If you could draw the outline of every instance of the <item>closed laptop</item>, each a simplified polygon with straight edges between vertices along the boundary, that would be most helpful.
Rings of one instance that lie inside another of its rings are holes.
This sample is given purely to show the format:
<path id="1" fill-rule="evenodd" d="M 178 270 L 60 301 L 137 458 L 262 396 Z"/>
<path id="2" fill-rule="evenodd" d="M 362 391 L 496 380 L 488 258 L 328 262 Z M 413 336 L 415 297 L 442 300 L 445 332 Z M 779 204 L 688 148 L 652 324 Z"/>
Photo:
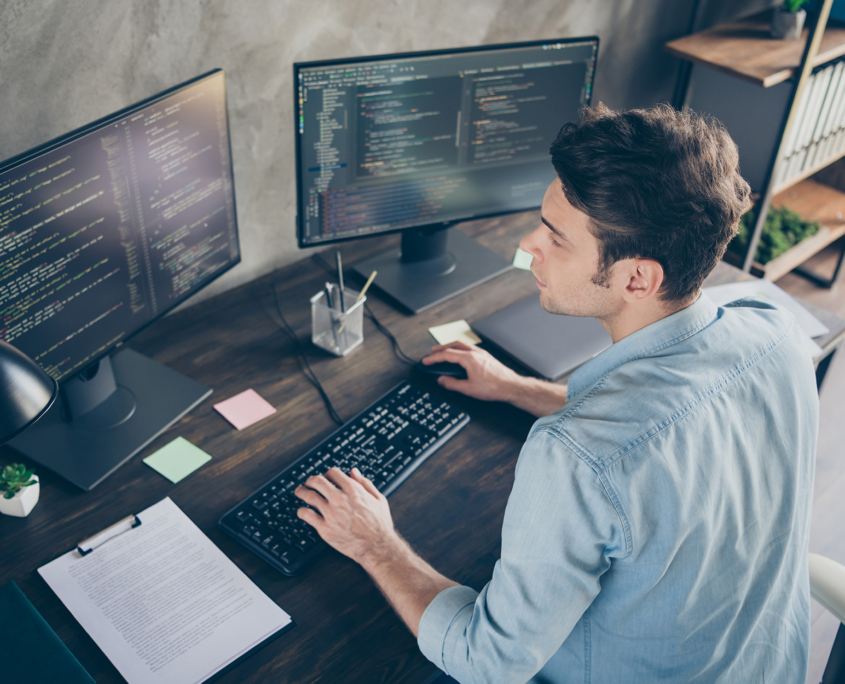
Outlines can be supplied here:
<path id="1" fill-rule="evenodd" d="M 611 345 L 610 335 L 595 318 L 550 314 L 541 307 L 538 294 L 533 294 L 477 322 L 472 323 L 472 328 L 485 342 L 490 342 L 536 375 L 552 381 L 560 379 Z"/>

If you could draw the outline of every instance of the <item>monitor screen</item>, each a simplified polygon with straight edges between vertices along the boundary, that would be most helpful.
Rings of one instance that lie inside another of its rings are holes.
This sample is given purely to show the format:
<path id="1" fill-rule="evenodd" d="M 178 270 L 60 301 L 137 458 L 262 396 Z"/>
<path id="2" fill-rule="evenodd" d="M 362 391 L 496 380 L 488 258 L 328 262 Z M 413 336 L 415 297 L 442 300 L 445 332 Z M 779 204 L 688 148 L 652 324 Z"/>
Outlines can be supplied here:
<path id="1" fill-rule="evenodd" d="M 63 137 L 0 165 L 0 337 L 38 362 L 46 372 L 58 380 L 66 379 L 123 343 L 131 335 L 191 296 L 240 260 L 223 71 L 217 70 Z"/>
<path id="2" fill-rule="evenodd" d="M 553 175 L 548 149 L 563 123 L 577 120 L 579 109 L 590 102 L 598 38 L 584 38 L 295 64 L 298 213 L 299 245 L 304 247 L 380 233 L 537 208 Z"/>

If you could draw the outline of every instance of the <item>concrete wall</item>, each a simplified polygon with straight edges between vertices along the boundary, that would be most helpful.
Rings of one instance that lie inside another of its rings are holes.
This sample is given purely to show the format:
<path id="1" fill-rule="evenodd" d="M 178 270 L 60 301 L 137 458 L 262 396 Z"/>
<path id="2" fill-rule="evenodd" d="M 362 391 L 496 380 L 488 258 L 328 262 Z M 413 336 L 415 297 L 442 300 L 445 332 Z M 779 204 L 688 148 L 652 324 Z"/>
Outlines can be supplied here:
<path id="1" fill-rule="evenodd" d="M 307 255 L 296 248 L 291 64 L 296 61 L 594 34 L 602 38 L 593 99 L 615 107 L 646 106 L 671 99 L 680 62 L 662 52 L 663 42 L 687 33 L 693 9 L 693 0 L 327 0 L 0 0 L 0 159 L 4 159 L 217 66 L 226 69 L 237 198 L 243 262 L 200 294 L 199 298 L 231 288 Z M 752 12 L 771 0 L 700 0 L 700 27 Z"/>

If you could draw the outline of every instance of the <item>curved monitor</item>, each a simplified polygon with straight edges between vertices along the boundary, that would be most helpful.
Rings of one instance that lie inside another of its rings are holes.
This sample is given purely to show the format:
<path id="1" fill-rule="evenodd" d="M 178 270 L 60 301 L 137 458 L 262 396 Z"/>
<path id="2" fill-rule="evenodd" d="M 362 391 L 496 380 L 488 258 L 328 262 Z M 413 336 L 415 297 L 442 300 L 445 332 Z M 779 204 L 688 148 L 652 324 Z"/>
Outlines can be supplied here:
<path id="1" fill-rule="evenodd" d="M 223 72 L 219 69 L 0 164 L 0 338 L 27 354 L 55 379 L 62 381 L 114 350 L 142 328 L 174 308 L 240 261 Z"/>
<path id="2" fill-rule="evenodd" d="M 294 64 L 298 241 L 301 248 L 392 232 L 429 230 L 465 220 L 538 208 L 546 188 L 554 177 L 548 149 L 564 122 L 577 120 L 580 107 L 590 103 L 598 46 L 598 37 L 575 38 Z M 402 260 L 417 262 L 440 256 L 440 268 L 460 272 L 461 256 L 443 261 L 447 246 L 424 245 L 404 239 Z M 405 282 L 407 293 L 419 292 L 438 272 L 414 276 L 420 269 L 416 264 L 414 273 L 407 269 L 395 276 Z M 432 303 L 410 304 L 390 291 L 405 307 L 417 312 Z M 385 288 L 383 273 L 390 265 L 382 261 L 376 285 Z M 470 250 L 465 259 L 479 260 Z"/>

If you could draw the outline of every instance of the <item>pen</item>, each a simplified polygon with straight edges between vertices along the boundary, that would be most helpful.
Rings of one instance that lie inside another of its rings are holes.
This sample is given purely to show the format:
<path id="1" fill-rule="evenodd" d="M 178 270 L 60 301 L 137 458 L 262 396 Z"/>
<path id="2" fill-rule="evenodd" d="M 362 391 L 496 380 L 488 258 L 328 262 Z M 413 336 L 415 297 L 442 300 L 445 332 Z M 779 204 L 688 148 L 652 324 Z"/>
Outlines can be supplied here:
<path id="1" fill-rule="evenodd" d="M 355 302 L 357 304 L 364 297 L 367 290 L 373 281 L 377 274 L 377 271 L 374 270 L 369 277 L 364 286 L 358 295 Z M 340 327 L 338 332 L 342 332 L 344 330 L 348 320 L 348 318 L 343 321 Z"/>
<path id="2" fill-rule="evenodd" d="M 367 290 L 372 283 L 378 272 L 374 270 L 369 277 L 361 291 L 356 299 L 356 303 L 364 297 Z"/>
<path id="3" fill-rule="evenodd" d="M 325 289 L 326 303 L 329 308 L 335 308 L 331 291 L 331 284 L 327 280 L 325 283 Z"/>
<path id="4" fill-rule="evenodd" d="M 340 308 L 341 312 L 345 312 L 344 291 L 344 286 L 342 264 L 341 254 L 338 250 L 336 253 L 336 262 L 338 279 L 340 302 Z"/>

